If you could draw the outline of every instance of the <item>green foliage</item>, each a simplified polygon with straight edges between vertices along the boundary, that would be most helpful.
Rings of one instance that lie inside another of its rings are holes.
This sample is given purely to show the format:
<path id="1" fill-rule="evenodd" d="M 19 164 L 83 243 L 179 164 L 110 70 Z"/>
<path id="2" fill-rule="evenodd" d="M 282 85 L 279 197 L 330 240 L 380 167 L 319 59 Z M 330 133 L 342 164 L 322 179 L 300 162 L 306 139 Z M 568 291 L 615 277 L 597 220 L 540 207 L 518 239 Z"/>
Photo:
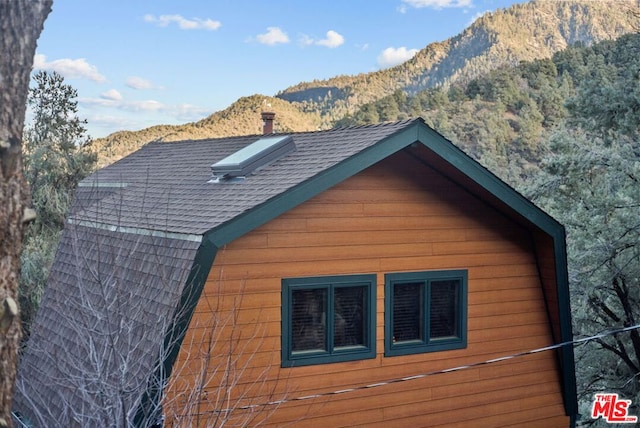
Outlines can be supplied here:
<path id="1" fill-rule="evenodd" d="M 49 73 L 42 71 L 34 76 L 35 87 L 30 89 L 28 103 L 33 112 L 33 120 L 25 130 L 24 158 L 25 176 L 30 185 L 32 194 L 32 203 L 38 215 L 34 227 L 41 228 L 62 229 L 70 205 L 72 193 L 78 182 L 92 171 L 97 156 L 86 148 L 88 140 L 85 134 L 84 122 L 77 117 L 77 91 L 72 87 L 64 83 L 63 77 L 56 73 Z"/>
<path id="2" fill-rule="evenodd" d="M 21 272 L 19 288 L 19 299 L 21 310 L 21 316 L 23 325 L 23 329 L 27 337 L 30 330 L 30 326 L 34 319 L 48 278 L 49 273 L 60 237 L 59 231 L 42 230 L 38 233 L 29 232 L 23 244 L 23 251 L 21 259 Z"/>
<path id="3" fill-rule="evenodd" d="M 591 49 L 574 50 L 572 55 L 562 55 L 562 68 L 566 74 L 571 70 L 583 77 L 582 81 L 576 80 L 576 92 L 568 104 L 569 117 L 564 125 L 557 128 L 549 140 L 548 151 L 542 163 L 543 172 L 530 190 L 531 196 L 567 227 L 568 249 L 574 330 L 576 336 L 590 336 L 612 328 L 637 325 L 640 321 L 640 140 L 639 129 L 640 119 L 638 77 L 638 54 L 640 47 L 640 35 L 622 37 L 618 42 L 599 45 Z M 640 402 L 640 331 L 633 330 L 627 333 L 602 338 L 576 349 L 578 386 L 582 410 L 587 413 L 595 392 L 616 392 L 636 403 Z"/>
<path id="4" fill-rule="evenodd" d="M 636 6 L 635 0 L 617 0 L 615 8 L 602 1 L 571 0 L 567 1 L 533 1 L 485 14 L 459 35 L 445 41 L 428 44 L 407 62 L 390 68 L 351 76 L 343 75 L 328 79 L 300 83 L 280 91 L 275 97 L 255 96 L 240 99 L 230 107 L 198 122 L 179 126 L 159 125 L 136 132 L 119 132 L 93 143 L 100 157 L 99 164 L 103 166 L 119 159 L 153 140 L 199 139 L 256 133 L 259 126 L 253 98 L 260 98 L 277 107 L 276 123 L 281 124 L 281 130 L 305 131 L 365 122 L 371 123 L 421 115 L 429 121 L 436 119 L 426 114 L 451 102 L 457 103 L 480 96 L 484 101 L 501 102 L 515 115 L 527 101 L 521 97 L 524 81 L 539 93 L 532 97 L 544 119 L 544 126 L 555 126 L 563 117 L 565 94 L 556 92 L 554 85 L 544 86 L 572 66 L 583 67 L 571 56 L 583 54 L 578 50 L 569 51 L 566 64 L 560 65 L 547 59 L 522 71 L 523 76 L 513 75 L 508 71 L 521 61 L 532 61 L 538 58 L 547 58 L 571 45 L 581 42 L 587 44 L 602 40 L 609 40 L 634 31 L 635 19 L 627 12 Z M 492 82 L 475 81 L 476 88 L 467 89 L 467 94 L 460 94 L 467 82 L 480 78 L 495 69 L 504 70 L 504 83 L 495 75 Z M 403 107 L 404 101 L 394 97 L 405 93 L 412 105 Z M 505 121 L 517 127 L 519 118 L 505 117 Z M 513 155 L 522 149 L 523 141 L 513 147 Z M 532 162 L 530 150 L 524 149 L 527 154 L 526 164 Z M 479 94 L 481 82 L 489 85 Z M 576 80 L 564 82 L 568 89 Z M 454 119 L 446 111 L 447 120 Z M 379 101 L 381 105 L 367 106 Z M 394 101 L 399 105 L 397 113 Z M 286 117 L 279 112 L 288 112 Z"/>
<path id="5" fill-rule="evenodd" d="M 36 220 L 27 227 L 24 243 L 19 294 L 24 328 L 27 333 L 38 306 L 55 253 L 60 232 L 64 226 L 65 219 L 71 206 L 73 192 L 79 181 L 89 174 L 95 166 L 96 155 L 89 150 L 87 145 L 89 141 L 83 122 L 77 116 L 77 91 L 72 87 L 64 83 L 63 77 L 56 73 L 39 72 L 34 77 L 35 86 L 29 90 L 28 104 L 33 113 L 33 119 L 24 131 L 24 174 L 31 188 L 32 205 L 37 214 Z"/>
<path id="6" fill-rule="evenodd" d="M 608 329 L 640 324 L 640 84 L 640 35 L 627 35 L 614 42 L 605 42 L 590 47 L 578 45 L 561 52 L 550 59 L 521 63 L 518 67 L 498 69 L 472 80 L 464 87 L 429 89 L 398 103 L 398 119 L 404 114 L 422 116 L 426 122 L 513 185 L 526 191 L 539 204 L 566 226 L 568 234 L 568 250 L 574 331 L 578 337 L 590 336 Z M 577 363 L 576 367 L 581 413 L 588 415 L 594 392 L 617 392 L 636 403 L 640 402 L 640 334 L 638 330 L 613 337 L 607 337 L 576 349 Z M 345 124 L 370 123 L 390 102 L 390 96 L 369 104 L 341 122 Z"/>

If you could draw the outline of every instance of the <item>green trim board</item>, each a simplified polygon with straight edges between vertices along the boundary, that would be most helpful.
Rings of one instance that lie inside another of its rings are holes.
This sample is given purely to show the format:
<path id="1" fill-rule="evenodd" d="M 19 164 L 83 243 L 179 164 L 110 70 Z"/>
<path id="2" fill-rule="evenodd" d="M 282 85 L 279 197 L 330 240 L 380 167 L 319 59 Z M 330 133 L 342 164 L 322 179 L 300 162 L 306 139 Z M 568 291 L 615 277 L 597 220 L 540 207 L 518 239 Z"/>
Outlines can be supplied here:
<path id="1" fill-rule="evenodd" d="M 300 204 L 356 174 L 415 142 L 417 137 L 415 126 L 410 126 L 388 137 L 335 165 L 281 194 L 217 227 L 209 230 L 206 234 L 219 248 L 295 207 Z"/>
<path id="2" fill-rule="evenodd" d="M 376 274 L 371 274 L 294 278 L 286 278 L 282 280 L 282 291 L 281 322 L 282 330 L 281 363 L 282 367 L 290 367 L 358 360 L 376 358 Z"/>
<path id="3" fill-rule="evenodd" d="M 560 329 L 562 342 L 569 342 L 573 340 L 568 272 L 567 267 L 568 263 L 566 249 L 566 233 L 564 227 L 561 226 L 557 234 L 552 236 L 554 243 L 554 249 L 556 269 L 556 285 L 558 301 Z M 565 397 L 564 403 L 566 413 L 573 417 L 572 427 L 576 422 L 575 417 L 578 413 L 577 396 L 577 388 L 575 374 L 575 361 L 573 345 L 569 345 L 559 349 L 560 357 L 563 393 Z M 573 397 L 572 401 L 568 397 Z"/>
<path id="4" fill-rule="evenodd" d="M 307 180 L 218 226 L 211 229 L 205 233 L 205 241 L 210 241 L 218 248 L 240 237 L 300 204 L 393 154 L 414 144 L 420 144 L 434 153 L 461 174 L 534 227 L 549 235 L 553 239 L 556 262 L 557 289 L 562 341 L 567 341 L 573 338 L 570 314 L 565 236 L 564 227 L 554 219 L 467 155 L 448 140 L 425 124 L 421 118 L 407 123 L 406 127 L 384 138 L 358 153 L 319 173 Z M 573 348 L 567 347 L 561 351 L 562 373 L 565 408 L 568 415 L 577 415 L 576 381 L 573 366 Z"/>
<path id="5" fill-rule="evenodd" d="M 438 271 L 406 272 L 385 274 L 385 357 L 467 348 L 467 311 L 468 275 L 467 270 L 444 270 Z"/>
<path id="6" fill-rule="evenodd" d="M 161 361 L 157 362 L 157 369 L 150 379 L 148 388 L 142 398 L 134 419 L 134 427 L 148 426 L 151 418 L 155 419 L 162 416 L 156 414 L 160 407 L 164 389 L 171 375 L 192 317 L 203 290 L 218 249 L 213 243 L 205 239 L 198 248 L 192 267 L 181 295 L 180 301 L 174 313 L 172 327 L 166 332 L 160 354 Z"/>
<path id="7" fill-rule="evenodd" d="M 563 229 L 562 225 L 518 192 L 469 156 L 455 145 L 434 130 L 423 124 L 418 130 L 418 138 L 421 143 L 474 182 L 537 227 L 552 236 L 557 233 L 559 229 Z"/>

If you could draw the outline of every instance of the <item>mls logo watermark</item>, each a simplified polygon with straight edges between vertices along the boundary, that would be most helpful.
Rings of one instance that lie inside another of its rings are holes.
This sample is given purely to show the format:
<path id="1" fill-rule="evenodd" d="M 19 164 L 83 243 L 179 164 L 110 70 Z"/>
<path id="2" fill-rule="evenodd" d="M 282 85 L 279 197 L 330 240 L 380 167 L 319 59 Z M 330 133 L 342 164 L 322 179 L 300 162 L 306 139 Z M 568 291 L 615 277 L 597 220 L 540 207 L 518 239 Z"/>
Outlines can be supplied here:
<path id="1" fill-rule="evenodd" d="M 620 399 L 618 393 L 601 393 L 595 395 L 591 415 L 592 419 L 604 418 L 607 423 L 636 423 L 639 417 L 628 414 L 631 401 L 632 400 Z"/>

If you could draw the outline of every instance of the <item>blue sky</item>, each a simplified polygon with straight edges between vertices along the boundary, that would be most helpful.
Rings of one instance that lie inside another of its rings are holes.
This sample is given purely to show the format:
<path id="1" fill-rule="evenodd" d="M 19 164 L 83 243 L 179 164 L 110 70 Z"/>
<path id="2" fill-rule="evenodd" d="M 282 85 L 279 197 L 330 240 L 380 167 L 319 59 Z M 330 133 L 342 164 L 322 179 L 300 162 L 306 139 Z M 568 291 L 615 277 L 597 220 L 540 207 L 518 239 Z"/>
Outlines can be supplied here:
<path id="1" fill-rule="evenodd" d="M 227 107 L 240 97 L 254 94 L 275 95 L 278 91 L 300 82 L 375 71 L 402 62 L 430 43 L 444 40 L 459 33 L 482 13 L 522 2 L 517 0 L 295 0 L 54 0 L 53 10 L 40 37 L 33 70 L 55 70 L 64 76 L 66 81 L 78 90 L 79 116 L 88 120 L 88 133 L 95 138 L 120 130 L 136 130 L 159 124 L 180 124 L 198 120 Z"/>

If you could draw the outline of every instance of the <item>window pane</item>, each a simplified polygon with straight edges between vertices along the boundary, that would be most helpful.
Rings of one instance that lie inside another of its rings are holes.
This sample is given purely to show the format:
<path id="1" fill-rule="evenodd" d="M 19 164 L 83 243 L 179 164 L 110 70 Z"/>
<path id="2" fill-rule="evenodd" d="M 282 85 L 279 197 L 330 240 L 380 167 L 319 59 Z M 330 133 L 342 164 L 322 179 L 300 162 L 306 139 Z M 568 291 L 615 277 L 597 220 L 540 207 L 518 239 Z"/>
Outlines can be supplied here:
<path id="1" fill-rule="evenodd" d="M 393 341 L 398 342 L 416 340 L 424 340 L 423 327 L 423 282 L 415 283 L 395 284 L 393 288 Z"/>
<path id="2" fill-rule="evenodd" d="M 460 281 L 456 280 L 449 280 L 445 281 L 431 281 L 430 310 L 430 339 L 455 336 L 458 336 L 458 293 Z"/>
<path id="3" fill-rule="evenodd" d="M 365 331 L 367 287 L 336 287 L 334 293 L 334 347 L 339 347 L 359 345 L 365 345 L 366 342 Z"/>
<path id="4" fill-rule="evenodd" d="M 304 290 L 293 290 L 292 295 L 292 350 L 297 351 L 326 350 L 326 324 L 327 289 L 306 289 Z"/>

